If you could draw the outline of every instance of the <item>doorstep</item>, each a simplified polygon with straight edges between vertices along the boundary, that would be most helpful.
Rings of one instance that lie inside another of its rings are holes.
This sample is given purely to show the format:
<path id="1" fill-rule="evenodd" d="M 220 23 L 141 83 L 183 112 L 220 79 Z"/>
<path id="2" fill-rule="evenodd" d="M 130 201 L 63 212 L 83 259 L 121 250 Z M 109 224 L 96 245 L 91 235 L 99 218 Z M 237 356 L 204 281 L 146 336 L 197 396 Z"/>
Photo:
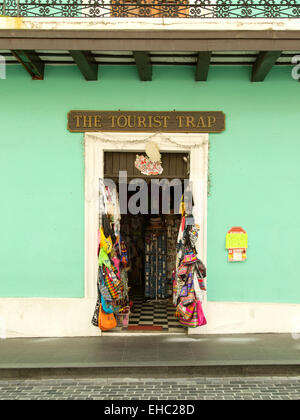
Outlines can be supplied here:
<path id="1" fill-rule="evenodd" d="M 61 377 L 161 377 L 200 376 L 281 375 L 300 375 L 300 340 L 294 339 L 291 334 L 246 334 L 224 335 L 206 335 L 190 336 L 183 334 L 145 334 L 117 336 L 112 334 L 98 337 L 54 338 L 20 338 L 0 340 L 0 378 Z"/>

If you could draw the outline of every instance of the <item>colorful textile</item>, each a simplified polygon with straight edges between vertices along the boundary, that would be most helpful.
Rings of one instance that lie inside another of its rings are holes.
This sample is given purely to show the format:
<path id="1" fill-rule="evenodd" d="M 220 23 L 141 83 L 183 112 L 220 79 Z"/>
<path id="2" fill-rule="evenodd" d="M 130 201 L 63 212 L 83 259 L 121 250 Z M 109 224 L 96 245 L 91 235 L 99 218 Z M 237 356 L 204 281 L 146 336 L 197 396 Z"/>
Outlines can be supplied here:
<path id="1" fill-rule="evenodd" d="M 99 269 L 99 280 L 98 285 L 101 296 L 106 300 L 104 301 L 111 302 L 112 300 L 112 298 L 110 293 L 105 283 L 101 266 Z"/>
<path id="2" fill-rule="evenodd" d="M 198 326 L 202 326 L 207 324 L 207 322 L 203 311 L 201 302 L 199 301 L 197 301 L 197 308 L 198 322 Z"/>
<path id="3" fill-rule="evenodd" d="M 113 311 L 112 304 L 108 302 L 104 299 L 102 295 L 101 296 L 101 302 L 102 308 L 105 313 L 109 314 L 113 313 Z"/>
<path id="4" fill-rule="evenodd" d="M 100 248 L 99 259 L 98 258 L 99 266 L 105 265 L 103 266 L 110 268 L 111 266 L 111 262 L 107 254 L 104 249 L 105 248 Z"/>
<path id="5" fill-rule="evenodd" d="M 158 175 L 162 174 L 163 170 L 162 165 L 161 167 L 161 162 L 152 162 L 148 157 L 141 155 L 136 155 L 135 167 L 143 174 L 146 175 Z"/>
<path id="6" fill-rule="evenodd" d="M 180 316 L 182 319 L 187 321 L 192 319 L 196 307 L 196 303 L 195 301 L 191 303 L 187 306 L 184 305 L 182 301 L 181 301 L 177 307 L 177 311 L 179 312 Z"/>
<path id="7" fill-rule="evenodd" d="M 196 307 L 195 307 L 191 318 L 189 319 L 185 319 L 181 316 L 179 319 L 180 324 L 181 324 L 185 326 L 195 328 L 199 326 L 198 323 L 198 313 Z"/>
<path id="8" fill-rule="evenodd" d="M 119 299 L 120 296 L 118 288 L 119 288 L 120 282 L 121 281 L 116 281 L 116 276 L 114 272 L 108 268 L 106 268 L 105 279 L 105 284 L 107 287 L 111 295 L 112 299 Z"/>
<path id="9" fill-rule="evenodd" d="M 193 283 L 193 274 L 191 273 L 189 273 L 188 278 L 186 283 L 181 289 L 180 293 L 180 297 L 187 297 L 191 290 Z"/>
<path id="10" fill-rule="evenodd" d="M 198 237 L 199 226 L 195 224 L 192 215 L 186 217 L 184 206 L 183 209 L 181 224 L 178 236 L 177 251 L 176 266 L 175 275 L 173 281 L 173 303 L 176 308 L 176 312 L 175 316 L 179 318 L 179 321 L 182 325 L 194 328 L 206 324 L 206 320 L 203 311 L 201 303 L 202 299 L 202 291 L 206 290 L 205 286 L 206 268 L 202 262 L 197 256 L 197 251 L 195 247 Z"/>
<path id="11" fill-rule="evenodd" d="M 192 252 L 189 252 L 184 255 L 183 261 L 182 263 L 186 265 L 192 264 L 198 262 L 198 259 L 196 255 Z"/>
<path id="12" fill-rule="evenodd" d="M 120 279 L 120 261 L 117 257 L 113 257 L 112 260 L 113 265 L 116 270 L 117 277 Z"/>
<path id="13" fill-rule="evenodd" d="M 128 256 L 126 246 L 124 241 L 120 238 L 121 252 L 121 261 L 124 267 L 126 267 L 128 264 Z"/>
<path id="14" fill-rule="evenodd" d="M 100 247 L 104 249 L 104 251 L 108 254 L 111 252 L 112 248 L 112 241 L 111 236 L 106 237 L 104 233 L 103 227 L 101 227 L 99 232 L 100 238 Z"/>

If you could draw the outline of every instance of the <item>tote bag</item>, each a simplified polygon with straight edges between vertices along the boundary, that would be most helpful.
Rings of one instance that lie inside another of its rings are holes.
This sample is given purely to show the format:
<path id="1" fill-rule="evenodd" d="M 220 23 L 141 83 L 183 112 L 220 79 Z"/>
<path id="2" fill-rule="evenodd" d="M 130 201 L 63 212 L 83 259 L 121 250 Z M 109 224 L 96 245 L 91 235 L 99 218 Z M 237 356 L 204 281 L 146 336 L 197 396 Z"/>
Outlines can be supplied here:
<path id="1" fill-rule="evenodd" d="M 101 330 L 104 331 L 110 330 L 116 327 L 117 325 L 115 317 L 113 313 L 111 314 L 107 314 L 103 311 L 102 306 L 103 305 L 100 305 L 99 312 L 99 316 L 98 325 Z"/>

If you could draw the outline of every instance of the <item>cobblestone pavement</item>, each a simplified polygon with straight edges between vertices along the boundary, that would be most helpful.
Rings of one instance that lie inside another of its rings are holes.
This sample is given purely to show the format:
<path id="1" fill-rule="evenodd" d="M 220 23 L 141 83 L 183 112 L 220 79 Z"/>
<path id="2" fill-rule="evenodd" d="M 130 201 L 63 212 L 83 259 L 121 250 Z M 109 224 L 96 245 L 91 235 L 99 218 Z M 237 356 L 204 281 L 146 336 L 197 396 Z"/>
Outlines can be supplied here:
<path id="1" fill-rule="evenodd" d="M 85 400 L 89 399 L 112 400 L 209 400 L 245 400 L 249 399 L 256 400 L 300 400 L 300 377 L 251 377 L 235 378 L 214 378 L 164 379 L 73 379 L 9 380 L 0 380 L 0 400 L 12 399 L 17 400 L 24 399 L 29 400 L 48 399 L 52 400 L 75 399 Z"/>

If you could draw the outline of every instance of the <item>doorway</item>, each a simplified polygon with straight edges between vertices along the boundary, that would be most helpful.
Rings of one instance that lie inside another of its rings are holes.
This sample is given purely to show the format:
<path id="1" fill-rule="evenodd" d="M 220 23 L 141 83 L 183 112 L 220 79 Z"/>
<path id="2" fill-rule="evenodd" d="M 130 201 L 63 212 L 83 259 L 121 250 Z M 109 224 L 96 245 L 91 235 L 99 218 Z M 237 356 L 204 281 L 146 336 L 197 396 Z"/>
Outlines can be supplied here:
<path id="1" fill-rule="evenodd" d="M 130 310 L 128 325 L 120 323 L 111 333 L 122 332 L 185 333 L 187 329 L 180 324 L 175 316 L 175 308 L 173 304 L 173 293 L 172 278 L 176 263 L 176 248 L 181 216 L 179 212 L 180 199 L 184 188 L 184 183 L 189 177 L 189 153 L 166 152 L 161 154 L 163 174 L 159 176 L 143 175 L 134 165 L 137 152 L 104 152 L 104 178 L 113 180 L 120 196 L 120 186 L 119 177 L 120 171 L 126 174 L 126 186 L 122 182 L 122 188 L 126 188 L 127 204 L 126 211 L 121 216 L 120 230 L 122 239 L 127 248 L 128 266 L 128 283 Z M 143 202 L 137 203 L 139 208 L 130 211 L 130 204 L 137 192 L 141 193 L 141 188 L 144 188 Z M 179 187 L 180 194 L 176 198 Z"/>
<path id="2" fill-rule="evenodd" d="M 200 234 L 197 241 L 198 256 L 206 264 L 206 255 L 207 195 L 208 149 L 209 137 L 207 133 L 150 133 L 120 133 L 99 132 L 95 133 L 85 133 L 85 286 L 84 301 L 88 310 L 92 315 L 97 297 L 97 285 L 96 281 L 99 265 L 96 256 L 98 245 L 99 213 L 98 209 L 99 195 L 99 179 L 104 177 L 104 153 L 111 151 L 120 151 L 145 153 L 145 143 L 150 140 L 156 142 L 160 150 L 164 152 L 190 153 L 190 173 L 189 177 L 192 183 L 194 204 L 194 213 L 195 222 L 201 226 Z M 100 336 L 104 333 L 90 325 L 86 321 L 86 335 Z M 203 333 L 206 327 L 201 327 L 201 331 L 197 328 L 188 328 L 189 334 Z M 203 305 L 205 310 L 207 305 L 205 294 Z"/>

